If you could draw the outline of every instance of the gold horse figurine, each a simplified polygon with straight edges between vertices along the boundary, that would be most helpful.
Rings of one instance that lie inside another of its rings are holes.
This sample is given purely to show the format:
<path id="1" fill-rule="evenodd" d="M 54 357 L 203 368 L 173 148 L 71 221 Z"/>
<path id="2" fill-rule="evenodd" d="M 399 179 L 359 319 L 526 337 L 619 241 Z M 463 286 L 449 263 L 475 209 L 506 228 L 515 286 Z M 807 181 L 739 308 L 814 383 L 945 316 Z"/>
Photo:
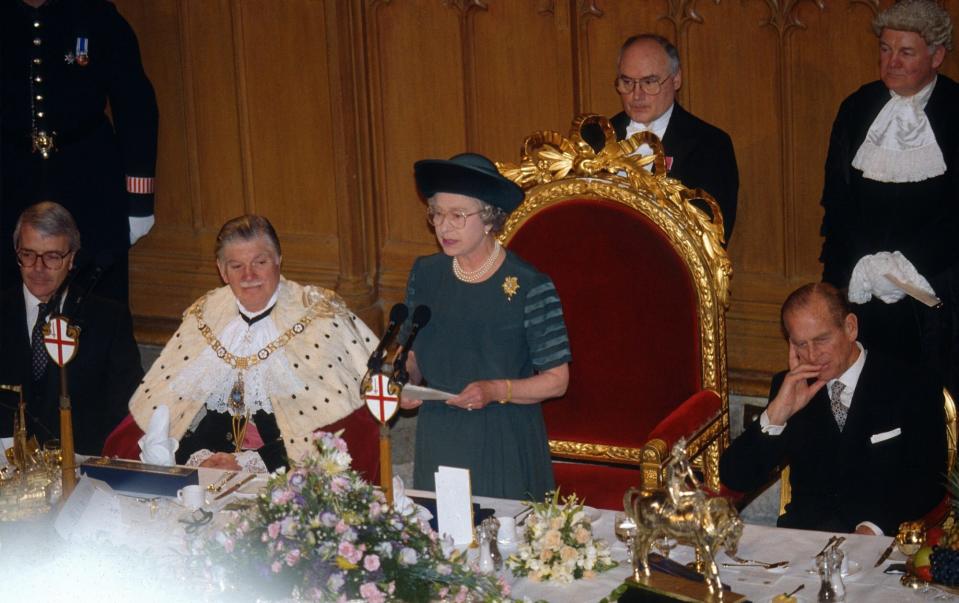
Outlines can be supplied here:
<path id="1" fill-rule="evenodd" d="M 681 440 L 674 445 L 666 470 L 666 489 L 648 492 L 635 488 L 628 489 L 624 497 L 624 509 L 636 525 L 632 563 L 634 581 L 645 583 L 651 574 L 648 557 L 653 542 L 661 538 L 671 538 L 695 548 L 707 588 L 714 597 L 721 600 L 723 591 L 715 556 L 720 547 L 734 555 L 744 526 L 736 511 L 725 498 L 707 497 L 701 489 L 690 464 L 685 447 L 685 440 Z"/>

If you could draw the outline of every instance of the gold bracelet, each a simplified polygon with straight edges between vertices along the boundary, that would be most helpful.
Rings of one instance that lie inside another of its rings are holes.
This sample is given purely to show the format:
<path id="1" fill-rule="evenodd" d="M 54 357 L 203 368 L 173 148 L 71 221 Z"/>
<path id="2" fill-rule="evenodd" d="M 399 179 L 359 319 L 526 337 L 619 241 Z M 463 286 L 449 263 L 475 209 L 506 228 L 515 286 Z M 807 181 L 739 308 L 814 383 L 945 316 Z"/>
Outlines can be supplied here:
<path id="1" fill-rule="evenodd" d="M 500 401 L 501 404 L 506 404 L 510 402 L 512 397 L 512 387 L 511 380 L 507 379 L 506 381 L 507 389 L 507 393 L 506 398 Z"/>

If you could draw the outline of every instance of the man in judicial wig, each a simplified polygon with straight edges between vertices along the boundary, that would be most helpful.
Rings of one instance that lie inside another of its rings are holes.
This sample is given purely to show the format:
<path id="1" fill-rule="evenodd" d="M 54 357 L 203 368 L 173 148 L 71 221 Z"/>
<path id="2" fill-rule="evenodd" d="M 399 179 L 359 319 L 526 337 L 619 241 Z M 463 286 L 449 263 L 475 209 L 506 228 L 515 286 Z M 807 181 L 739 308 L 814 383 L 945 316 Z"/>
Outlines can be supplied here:
<path id="1" fill-rule="evenodd" d="M 827 283 L 812 283 L 795 290 L 782 305 L 781 319 L 789 350 L 789 370 L 774 376 L 766 409 L 723 454 L 719 463 L 722 483 L 737 491 L 750 492 L 766 484 L 777 467 L 790 466 L 791 501 L 777 521 L 780 527 L 872 534 L 896 534 L 900 522 L 921 518 L 942 500 L 947 458 L 942 386 L 929 371 L 865 348 L 857 341 L 858 323 L 840 292 Z"/>
<path id="2" fill-rule="evenodd" d="M 273 227 L 264 216 L 246 215 L 229 220 L 221 229 L 216 240 L 216 265 L 225 286 L 208 292 L 186 310 L 182 322 L 131 399 L 129 409 L 140 428 L 146 430 L 154 411 L 161 405 L 169 406 L 169 435 L 179 440 L 177 463 L 259 471 L 274 470 L 300 458 L 310 449 L 313 431 L 351 417 L 373 423 L 361 397 L 359 384 L 378 339 L 333 290 L 295 283 L 281 276 L 281 244 Z M 345 438 L 356 434 L 357 429 L 346 425 Z"/>
<path id="3" fill-rule="evenodd" d="M 842 102 L 833 125 L 826 162 L 822 204 L 824 211 L 821 232 L 824 238 L 820 259 L 823 264 L 823 281 L 848 290 L 859 320 L 860 340 L 869 348 L 928 366 L 940 374 L 955 396 L 959 387 L 956 332 L 959 315 L 959 270 L 959 164 L 959 84 L 937 72 L 953 42 L 951 16 L 934 0 L 901 0 L 874 17 L 873 29 L 878 38 L 879 80 L 864 85 Z M 911 298 L 886 275 L 937 295 L 945 304 L 938 310 Z"/>
<path id="4" fill-rule="evenodd" d="M 678 51 L 674 45 L 659 35 L 646 33 L 630 37 L 622 45 L 617 63 L 617 75 L 614 84 L 624 110 L 609 119 L 619 142 L 639 132 L 650 131 L 661 139 L 666 157 L 667 175 L 680 181 L 689 188 L 701 188 L 714 197 L 723 213 L 725 242 L 729 241 L 736 218 L 739 178 L 733 145 L 727 133 L 687 112 L 674 98 L 682 85 L 682 71 Z M 583 138 L 598 152 L 603 146 L 602 132 L 589 124 L 582 131 Z M 646 144 L 637 148 L 637 153 L 647 155 L 653 152 Z"/>
<path id="5" fill-rule="evenodd" d="M 58 203 L 42 202 L 29 207 L 19 216 L 13 235 L 13 242 L 22 282 L 1 294 L 0 309 L 0 383 L 22 385 L 28 414 L 27 430 L 41 441 L 59 438 L 59 415 L 60 369 L 49 357 L 44 347 L 42 329 L 52 313 L 62 313 L 81 329 L 76 354 L 66 368 L 68 392 L 71 397 L 76 453 L 99 454 L 110 429 L 125 415 L 127 402 L 143 375 L 138 348 L 133 337 L 130 314 L 125 306 L 89 293 L 96 279 L 75 278 L 75 257 L 80 248 L 81 236 L 70 213 Z M 17 399 L 9 395 L 0 398 L 0 436 L 11 436 Z"/>

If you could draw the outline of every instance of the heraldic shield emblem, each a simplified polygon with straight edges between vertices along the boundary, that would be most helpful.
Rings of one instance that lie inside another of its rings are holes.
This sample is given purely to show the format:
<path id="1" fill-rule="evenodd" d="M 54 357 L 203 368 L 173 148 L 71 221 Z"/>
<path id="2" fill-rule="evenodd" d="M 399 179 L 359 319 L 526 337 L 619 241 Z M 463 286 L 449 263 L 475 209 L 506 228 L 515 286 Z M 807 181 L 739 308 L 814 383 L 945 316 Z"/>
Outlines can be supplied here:
<path id="1" fill-rule="evenodd" d="M 70 324 L 66 318 L 54 315 L 44 327 L 44 345 L 49 355 L 58 366 L 63 367 L 74 358 L 78 347 L 79 328 Z"/>
<path id="2" fill-rule="evenodd" d="M 395 414 L 398 410 L 401 390 L 400 386 L 390 378 L 381 373 L 374 373 L 364 380 L 363 394 L 368 408 L 373 415 L 380 423 L 385 425 Z"/>

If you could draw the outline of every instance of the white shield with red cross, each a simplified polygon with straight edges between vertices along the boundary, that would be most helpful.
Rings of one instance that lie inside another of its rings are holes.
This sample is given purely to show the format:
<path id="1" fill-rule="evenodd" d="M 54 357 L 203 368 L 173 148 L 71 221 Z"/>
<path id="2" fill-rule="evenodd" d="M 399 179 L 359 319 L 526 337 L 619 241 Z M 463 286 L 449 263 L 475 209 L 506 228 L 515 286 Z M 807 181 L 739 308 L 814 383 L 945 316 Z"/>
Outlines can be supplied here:
<path id="1" fill-rule="evenodd" d="M 49 355 L 58 366 L 62 367 L 72 360 L 77 350 L 78 344 L 77 338 L 78 330 L 70 324 L 67 319 L 59 316 L 53 316 L 44 327 L 44 344 Z"/>
<path id="2" fill-rule="evenodd" d="M 364 398 L 370 411 L 377 420 L 383 424 L 385 424 L 392 418 L 399 408 L 399 396 L 391 392 L 391 380 L 381 373 L 376 373 L 370 376 L 369 384 L 364 394 Z"/>

